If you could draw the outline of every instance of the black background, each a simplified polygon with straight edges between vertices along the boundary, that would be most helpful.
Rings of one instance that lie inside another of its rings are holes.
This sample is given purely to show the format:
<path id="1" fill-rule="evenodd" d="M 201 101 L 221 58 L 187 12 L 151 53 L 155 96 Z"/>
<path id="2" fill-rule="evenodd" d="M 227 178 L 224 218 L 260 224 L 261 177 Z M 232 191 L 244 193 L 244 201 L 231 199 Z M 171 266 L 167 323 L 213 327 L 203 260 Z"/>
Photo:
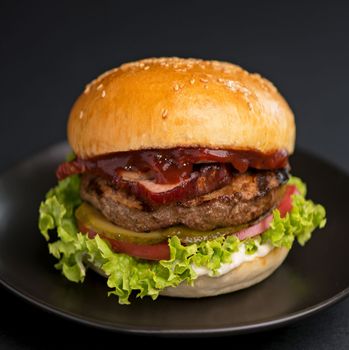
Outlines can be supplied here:
<path id="1" fill-rule="evenodd" d="M 345 1 L 293 1 L 288 3 L 280 1 L 214 1 L 54 1 L 32 2 L 0 1 L 0 170 L 4 170 L 16 162 L 51 144 L 64 139 L 66 122 L 71 105 L 87 83 L 104 71 L 127 61 L 150 56 L 177 56 L 227 60 L 238 64 L 250 71 L 258 72 L 272 80 L 286 98 L 296 115 L 297 128 L 297 146 L 310 151 L 349 171 L 349 150 L 348 141 L 349 119 L 347 108 L 349 100 L 349 8 Z M 50 315 L 27 304 L 0 287 L 0 345 L 2 349 L 28 349 L 71 346 L 75 344 L 95 346 L 118 346 L 120 340 L 133 341 L 138 339 L 90 329 Z M 349 299 L 300 323 L 277 330 L 254 335 L 230 338 L 231 346 L 246 346 L 254 341 L 261 349 L 326 348 L 346 349 L 349 345 Z M 170 342 L 145 338 L 145 342 L 162 344 Z"/>

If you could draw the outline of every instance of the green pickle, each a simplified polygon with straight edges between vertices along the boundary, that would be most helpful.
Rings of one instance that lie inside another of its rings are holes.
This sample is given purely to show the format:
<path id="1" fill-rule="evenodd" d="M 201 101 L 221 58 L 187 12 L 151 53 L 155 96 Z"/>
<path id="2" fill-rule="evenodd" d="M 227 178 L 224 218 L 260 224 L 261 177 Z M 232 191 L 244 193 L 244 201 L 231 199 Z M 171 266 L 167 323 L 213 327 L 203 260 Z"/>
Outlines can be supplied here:
<path id="1" fill-rule="evenodd" d="M 101 234 L 111 239 L 115 239 L 137 244 L 154 244 L 162 242 L 173 236 L 178 236 L 181 242 L 187 244 L 195 243 L 206 240 L 211 240 L 223 236 L 229 235 L 244 229 L 247 225 L 243 225 L 232 227 L 219 228 L 211 231 L 201 231 L 191 229 L 182 225 L 174 226 L 164 229 L 147 232 L 137 232 L 120 227 L 110 222 L 96 209 L 87 203 L 82 203 L 75 212 L 76 219 L 88 229 Z"/>
<path id="2" fill-rule="evenodd" d="M 174 236 L 178 236 L 181 242 L 187 244 L 191 244 L 201 242 L 201 241 L 212 240 L 222 236 L 230 235 L 243 229 L 243 226 L 219 228 L 209 231 L 201 231 L 192 229 L 182 225 L 180 226 L 174 226 L 163 230 L 163 234 L 168 238 Z"/>
<path id="3" fill-rule="evenodd" d="M 87 228 L 97 233 L 100 233 L 109 238 L 114 239 L 125 241 L 132 243 L 145 244 L 153 244 L 161 242 L 167 239 L 161 233 L 161 231 L 156 231 L 144 233 L 142 232 L 137 232 L 120 227 L 110 222 L 96 209 L 87 203 L 83 203 L 83 204 L 79 206 L 75 213 L 77 220 Z"/>

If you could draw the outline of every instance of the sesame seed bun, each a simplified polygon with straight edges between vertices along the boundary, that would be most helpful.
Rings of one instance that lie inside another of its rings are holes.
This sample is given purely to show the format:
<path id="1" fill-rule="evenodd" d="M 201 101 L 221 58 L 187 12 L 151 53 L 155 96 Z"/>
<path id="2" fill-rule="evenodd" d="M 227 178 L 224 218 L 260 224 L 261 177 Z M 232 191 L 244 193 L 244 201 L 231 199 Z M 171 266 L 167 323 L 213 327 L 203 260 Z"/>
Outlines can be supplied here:
<path id="1" fill-rule="evenodd" d="M 153 58 L 126 64 L 105 73 L 89 84 L 73 106 L 68 123 L 68 139 L 75 153 L 82 159 L 122 151 L 149 149 L 162 149 L 180 147 L 200 147 L 242 150 L 253 150 L 265 153 L 270 153 L 282 149 L 287 150 L 289 154 L 293 153 L 295 138 L 295 126 L 293 113 L 284 99 L 270 82 L 257 74 L 251 74 L 239 67 L 229 63 L 191 59 L 169 58 Z"/>

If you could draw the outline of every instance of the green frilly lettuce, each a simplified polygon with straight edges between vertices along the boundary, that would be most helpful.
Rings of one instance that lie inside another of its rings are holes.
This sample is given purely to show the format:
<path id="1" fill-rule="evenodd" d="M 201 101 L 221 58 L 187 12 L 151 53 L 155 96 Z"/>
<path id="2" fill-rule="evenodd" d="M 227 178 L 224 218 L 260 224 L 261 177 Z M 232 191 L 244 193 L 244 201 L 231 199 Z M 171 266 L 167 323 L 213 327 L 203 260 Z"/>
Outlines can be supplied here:
<path id="1" fill-rule="evenodd" d="M 301 245 L 311 238 L 311 234 L 314 229 L 325 225 L 325 211 L 323 207 L 305 199 L 306 188 L 301 180 L 293 177 L 290 181 L 298 187 L 300 195 L 293 195 L 293 210 L 282 219 L 278 210 L 274 210 L 273 214 L 274 218 L 268 230 L 260 236 L 240 242 L 235 236 L 222 237 L 209 241 L 183 246 L 177 237 L 169 238 L 170 259 L 157 262 L 151 262 L 131 257 L 127 255 L 113 252 L 108 244 L 97 235 L 93 240 L 78 231 L 74 215 L 74 210 L 81 202 L 79 194 L 80 179 L 78 175 L 73 175 L 61 181 L 47 193 L 45 201 L 40 204 L 39 228 L 42 234 L 49 243 L 49 252 L 59 260 L 55 267 L 61 270 L 67 279 L 76 282 L 83 282 L 88 264 L 92 263 L 100 269 L 107 277 L 107 283 L 110 290 L 109 294 L 117 295 L 121 304 L 128 304 L 130 295 L 133 291 L 137 291 L 136 297 L 150 296 L 153 300 L 157 298 L 160 291 L 167 287 L 174 287 L 184 281 L 190 284 L 198 277 L 192 265 L 208 268 L 215 275 L 222 263 L 230 263 L 232 259 L 232 253 L 238 251 L 241 244 L 245 245 L 245 254 L 253 254 L 258 248 L 258 244 L 268 242 L 276 247 L 283 247 L 290 248 L 296 238 Z"/>

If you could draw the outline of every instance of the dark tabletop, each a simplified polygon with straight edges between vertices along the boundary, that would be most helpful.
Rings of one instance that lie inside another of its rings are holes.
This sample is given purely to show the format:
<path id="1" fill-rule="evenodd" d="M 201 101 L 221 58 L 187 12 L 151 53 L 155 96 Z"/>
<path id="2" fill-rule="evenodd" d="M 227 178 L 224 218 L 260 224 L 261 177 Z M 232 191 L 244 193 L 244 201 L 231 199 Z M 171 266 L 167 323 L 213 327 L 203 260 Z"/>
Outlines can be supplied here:
<path id="1" fill-rule="evenodd" d="M 288 101 L 296 116 L 297 128 L 297 147 L 310 151 L 349 172 L 349 150 L 348 141 L 349 119 L 348 112 L 349 88 L 349 8 L 344 1 L 291 1 L 287 4 L 281 1 L 185 1 L 181 2 L 151 1 L 34 1 L 30 2 L 0 1 L 0 160 L 0 170 L 4 170 L 16 162 L 44 148 L 65 138 L 65 127 L 70 107 L 86 83 L 104 71 L 127 61 L 150 56 L 174 56 L 212 58 L 234 62 L 249 70 L 258 72 L 273 81 Z M 4 349 L 69 348 L 76 344 L 100 347 L 110 343 L 116 346 L 120 339 L 133 342 L 136 338 L 88 328 L 57 317 L 28 304 L 0 286 L 0 348 Z M 230 337 L 232 346 L 245 346 L 255 341 L 261 349 L 327 348 L 346 349 L 349 345 L 349 299 L 299 323 L 276 330 L 247 336 Z"/>

